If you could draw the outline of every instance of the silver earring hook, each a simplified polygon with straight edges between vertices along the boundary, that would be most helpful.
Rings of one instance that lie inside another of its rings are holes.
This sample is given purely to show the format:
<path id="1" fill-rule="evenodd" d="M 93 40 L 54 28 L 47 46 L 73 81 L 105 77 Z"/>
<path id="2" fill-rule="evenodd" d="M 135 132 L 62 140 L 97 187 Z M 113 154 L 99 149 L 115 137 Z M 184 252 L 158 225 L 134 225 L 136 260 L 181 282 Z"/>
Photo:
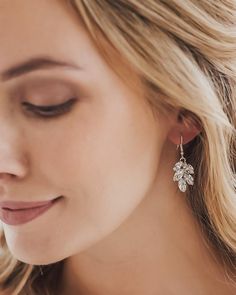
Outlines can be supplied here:
<path id="1" fill-rule="evenodd" d="M 180 146 L 180 151 L 181 157 L 182 159 L 184 154 L 183 147 L 183 137 L 181 132 L 180 139 L 180 144 L 177 145 L 177 150 Z"/>
<path id="2" fill-rule="evenodd" d="M 180 138 L 181 138 L 180 147 L 180 151 L 181 157 L 182 159 L 184 154 L 183 147 L 183 137 L 181 133 Z"/>

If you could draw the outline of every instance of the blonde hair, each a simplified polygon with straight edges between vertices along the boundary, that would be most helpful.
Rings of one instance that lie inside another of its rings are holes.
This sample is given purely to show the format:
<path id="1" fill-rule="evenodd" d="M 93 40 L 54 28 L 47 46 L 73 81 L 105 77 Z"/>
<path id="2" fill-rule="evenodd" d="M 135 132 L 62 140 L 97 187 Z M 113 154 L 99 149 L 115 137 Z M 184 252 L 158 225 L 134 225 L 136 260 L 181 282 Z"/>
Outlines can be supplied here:
<path id="1" fill-rule="evenodd" d="M 201 133 L 185 147 L 186 158 L 195 168 L 195 184 L 187 191 L 186 199 L 201 227 L 206 235 L 207 240 L 225 267 L 226 274 L 235 284 L 236 258 L 236 95 L 236 4 L 234 0 L 201 0 L 197 1 L 189 0 L 181 1 L 141 0 L 72 0 L 68 2 L 78 14 L 78 18 L 87 30 L 96 46 L 109 65 L 124 79 L 121 68 L 116 66 L 114 54 L 118 54 L 119 58 L 137 73 L 145 88 L 147 101 L 156 113 L 177 109 L 181 110 L 180 119 L 192 120 L 202 128 Z M 50 279 L 59 275 L 64 261 L 43 267 L 44 276 L 42 281 L 38 267 L 22 263 L 13 258 L 7 248 L 5 238 L 2 232 L 2 252 L 0 264 L 0 286 L 11 294 L 54 294 L 55 286 L 49 284 Z"/>

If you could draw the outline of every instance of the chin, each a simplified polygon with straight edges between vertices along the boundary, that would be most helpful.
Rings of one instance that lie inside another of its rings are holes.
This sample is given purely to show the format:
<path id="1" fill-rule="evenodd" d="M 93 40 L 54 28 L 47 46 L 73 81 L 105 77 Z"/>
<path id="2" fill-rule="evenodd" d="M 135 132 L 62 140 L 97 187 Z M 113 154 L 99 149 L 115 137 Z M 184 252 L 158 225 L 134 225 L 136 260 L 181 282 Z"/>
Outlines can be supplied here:
<path id="1" fill-rule="evenodd" d="M 17 260 L 27 264 L 39 266 L 42 265 L 47 265 L 56 263 L 62 260 L 64 259 L 62 258 L 50 258 L 46 259 L 48 258 L 36 257 L 38 258 L 27 257 L 21 258 L 23 257 L 16 257 Z"/>
<path id="2" fill-rule="evenodd" d="M 20 254 L 18 250 L 17 253 L 15 253 L 10 251 L 13 257 L 19 261 L 27 264 L 34 265 L 47 265 L 55 263 L 60 261 L 64 259 L 65 257 L 58 255 L 56 255 L 51 253 L 47 253 L 44 251 L 43 251 L 39 253 L 29 253 L 21 252 Z"/>

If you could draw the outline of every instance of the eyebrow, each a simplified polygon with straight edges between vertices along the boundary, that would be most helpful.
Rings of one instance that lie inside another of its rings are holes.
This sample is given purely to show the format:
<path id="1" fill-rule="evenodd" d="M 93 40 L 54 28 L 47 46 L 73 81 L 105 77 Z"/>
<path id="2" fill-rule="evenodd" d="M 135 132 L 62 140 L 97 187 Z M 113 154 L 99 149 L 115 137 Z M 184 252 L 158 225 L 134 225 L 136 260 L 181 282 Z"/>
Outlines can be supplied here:
<path id="1" fill-rule="evenodd" d="M 83 69 L 81 67 L 77 65 L 70 62 L 65 61 L 55 60 L 54 58 L 48 57 L 41 56 L 37 57 L 33 57 L 25 61 L 13 66 L 2 73 L 0 75 L 0 79 L 3 81 L 18 77 L 27 73 L 28 73 L 41 69 L 52 69 L 58 67 L 65 67 L 79 70 Z"/>

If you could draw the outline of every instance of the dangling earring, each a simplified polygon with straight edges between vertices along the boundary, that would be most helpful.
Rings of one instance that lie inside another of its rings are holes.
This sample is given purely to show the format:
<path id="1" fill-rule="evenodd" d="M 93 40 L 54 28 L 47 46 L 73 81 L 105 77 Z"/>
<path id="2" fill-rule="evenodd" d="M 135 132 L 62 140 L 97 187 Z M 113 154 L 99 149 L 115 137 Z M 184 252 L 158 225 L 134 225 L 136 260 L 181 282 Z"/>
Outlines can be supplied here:
<path id="1" fill-rule="evenodd" d="M 194 174 L 194 169 L 191 165 L 186 163 L 186 160 L 184 156 L 183 147 L 183 139 L 182 134 L 180 140 L 180 145 L 178 145 L 177 146 L 177 150 L 179 146 L 180 146 L 180 152 L 181 156 L 179 162 L 176 163 L 173 169 L 175 172 L 173 179 L 173 181 L 178 181 L 178 186 L 180 190 L 180 191 L 185 192 L 187 188 L 187 184 L 192 185 L 194 184 L 194 179 L 192 175 L 190 174 Z"/>

